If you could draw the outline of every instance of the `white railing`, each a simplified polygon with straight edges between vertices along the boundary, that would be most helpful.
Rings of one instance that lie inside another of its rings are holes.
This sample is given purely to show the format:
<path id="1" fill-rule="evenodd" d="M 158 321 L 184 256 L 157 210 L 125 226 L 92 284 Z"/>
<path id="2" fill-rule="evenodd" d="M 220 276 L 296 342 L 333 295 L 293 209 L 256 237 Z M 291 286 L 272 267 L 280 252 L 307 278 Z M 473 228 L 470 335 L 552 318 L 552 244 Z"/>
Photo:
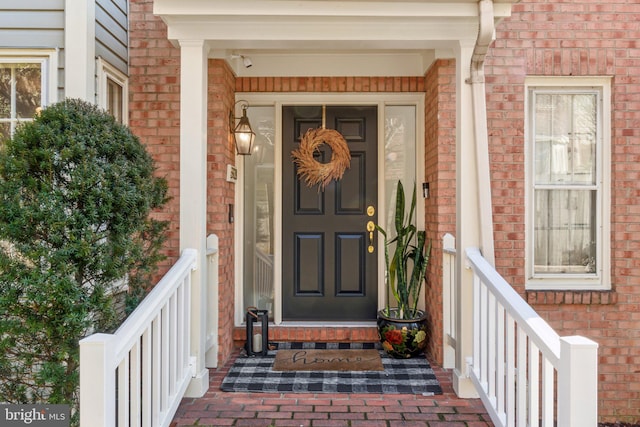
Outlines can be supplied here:
<path id="1" fill-rule="evenodd" d="M 159 282 L 144 300 L 114 334 L 95 334 L 80 341 L 80 427 L 152 427 L 169 425 L 192 377 L 190 354 L 190 297 L 191 275 L 196 265 L 197 251 L 186 248 L 178 261 Z"/>
<path id="2" fill-rule="evenodd" d="M 531 308 L 482 256 L 477 248 L 466 249 L 467 259 L 473 271 L 474 323 L 474 352 L 469 374 L 495 426 L 524 427 L 553 427 L 596 427 L 597 420 L 597 343 L 583 337 L 575 336 L 562 338 Z"/>
<path id="3" fill-rule="evenodd" d="M 444 315 L 443 322 L 443 335 L 444 339 L 443 352 L 443 368 L 448 369 L 455 368 L 456 344 L 456 311 L 455 307 L 457 299 L 456 292 L 456 256 L 455 237 L 448 233 L 443 236 L 443 277 L 443 311 Z"/>

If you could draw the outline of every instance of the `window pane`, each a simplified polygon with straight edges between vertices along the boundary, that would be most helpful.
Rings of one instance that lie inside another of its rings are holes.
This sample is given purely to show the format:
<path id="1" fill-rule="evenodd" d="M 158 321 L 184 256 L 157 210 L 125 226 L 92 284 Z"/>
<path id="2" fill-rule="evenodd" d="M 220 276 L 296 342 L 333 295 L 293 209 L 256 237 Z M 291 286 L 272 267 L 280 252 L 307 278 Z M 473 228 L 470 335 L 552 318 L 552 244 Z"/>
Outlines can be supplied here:
<path id="1" fill-rule="evenodd" d="M 10 123 L 6 122 L 0 122 L 0 145 L 5 141 L 10 138 L 11 133 L 10 132 Z"/>
<path id="2" fill-rule="evenodd" d="M 576 273 L 594 273 L 596 269 L 596 190 L 591 190 L 535 190 L 534 273 L 539 274 Z"/>
<path id="3" fill-rule="evenodd" d="M 256 134 L 253 154 L 249 156 L 243 156 L 244 168 L 244 265 L 243 273 L 244 277 L 244 306 L 254 306 L 260 309 L 269 310 L 269 317 L 273 317 L 274 287 L 273 281 L 274 239 L 274 167 L 275 107 L 252 107 L 247 108 L 247 115 Z"/>
<path id="4" fill-rule="evenodd" d="M 386 219 L 387 223 L 384 228 L 390 232 L 389 238 L 395 237 L 395 225 L 394 227 L 396 193 L 398 180 L 402 181 L 407 202 L 410 203 L 416 177 L 415 158 L 416 154 L 416 106 L 386 106 L 384 111 L 385 119 L 385 198 L 384 207 L 386 211 Z"/>
<path id="5" fill-rule="evenodd" d="M 111 79 L 107 78 L 107 110 L 118 122 L 122 123 L 123 111 L 123 87 L 119 84 Z"/>
<path id="6" fill-rule="evenodd" d="M 11 118 L 11 69 L 0 63 L 0 118 Z"/>
<path id="7" fill-rule="evenodd" d="M 20 64 L 15 68 L 16 92 L 16 116 L 19 118 L 26 118 L 30 119 L 34 117 L 37 108 L 41 106 L 42 93 L 41 80 L 41 69 L 40 64 Z"/>
<path id="8" fill-rule="evenodd" d="M 595 167 L 595 151 L 597 132 L 597 93 L 563 93 L 561 94 L 536 94 L 534 98 L 535 175 L 536 184 L 594 184 L 596 180 Z"/>

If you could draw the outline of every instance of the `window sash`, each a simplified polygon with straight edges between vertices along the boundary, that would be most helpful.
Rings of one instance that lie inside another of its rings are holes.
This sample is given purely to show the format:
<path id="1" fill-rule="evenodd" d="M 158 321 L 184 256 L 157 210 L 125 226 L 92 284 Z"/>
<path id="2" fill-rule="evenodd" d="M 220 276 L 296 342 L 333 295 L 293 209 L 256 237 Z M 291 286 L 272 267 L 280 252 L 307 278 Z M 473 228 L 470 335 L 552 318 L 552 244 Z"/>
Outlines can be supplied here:
<path id="1" fill-rule="evenodd" d="M 534 275 L 553 274 L 568 274 L 591 275 L 596 274 L 597 253 L 596 249 L 598 239 L 596 231 L 597 217 L 597 189 L 538 189 L 535 193 L 534 255 Z"/>
<path id="2" fill-rule="evenodd" d="M 596 161 L 595 154 L 596 150 L 598 113 L 598 92 L 587 92 L 543 93 L 533 92 L 533 127 L 535 146 L 535 184 L 580 184 L 587 185 L 596 183 Z"/>
<path id="3" fill-rule="evenodd" d="M 97 63 L 98 87 L 98 105 L 112 115 L 118 121 L 123 124 L 128 124 L 128 80 L 127 76 L 118 70 L 102 58 L 98 58 Z"/>
<path id="4" fill-rule="evenodd" d="M 113 115 L 118 122 L 122 123 L 124 116 L 123 106 L 124 88 L 117 82 L 110 78 L 107 78 L 107 87 L 106 100 L 107 106 L 106 110 L 112 115 Z"/>
<path id="5" fill-rule="evenodd" d="M 32 121 L 36 113 L 47 104 L 48 83 L 47 58 L 0 57 L 0 139 L 12 137 L 19 123 Z M 36 76 L 29 76 L 30 71 L 36 72 Z"/>

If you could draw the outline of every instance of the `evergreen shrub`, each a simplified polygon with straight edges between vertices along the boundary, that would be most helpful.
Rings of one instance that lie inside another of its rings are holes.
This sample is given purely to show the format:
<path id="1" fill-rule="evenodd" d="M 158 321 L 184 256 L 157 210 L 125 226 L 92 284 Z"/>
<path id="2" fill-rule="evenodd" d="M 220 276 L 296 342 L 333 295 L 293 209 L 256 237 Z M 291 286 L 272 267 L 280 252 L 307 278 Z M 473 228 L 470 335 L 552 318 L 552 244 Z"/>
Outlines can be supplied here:
<path id="1" fill-rule="evenodd" d="M 0 402 L 70 404 L 77 409 L 79 378 L 79 340 L 95 332 L 112 332 L 122 320 L 114 308 L 114 291 L 127 279 L 134 295 L 143 296 L 154 267 L 162 258 L 161 251 L 167 224 L 149 215 L 167 202 L 167 182 L 156 176 L 154 162 L 137 137 L 107 113 L 86 102 L 70 99 L 45 108 L 32 122 L 22 124 L 11 139 L 4 142 L 0 151 Z"/>

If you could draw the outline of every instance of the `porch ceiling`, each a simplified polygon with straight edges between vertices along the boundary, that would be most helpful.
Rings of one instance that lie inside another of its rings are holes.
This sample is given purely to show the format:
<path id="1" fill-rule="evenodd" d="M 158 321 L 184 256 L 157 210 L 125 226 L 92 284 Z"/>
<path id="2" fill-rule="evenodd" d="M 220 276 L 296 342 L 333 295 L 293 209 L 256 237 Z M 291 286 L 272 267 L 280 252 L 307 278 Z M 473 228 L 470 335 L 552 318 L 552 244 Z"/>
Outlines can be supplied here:
<path id="1" fill-rule="evenodd" d="M 181 40 L 205 40 L 210 50 L 210 57 L 226 58 L 239 76 L 294 75 L 298 76 L 355 75 L 422 75 L 435 58 L 453 56 L 453 49 L 461 45 L 472 46 L 478 34 L 478 3 L 472 0 L 410 1 L 352 0 L 348 1 L 326 0 L 154 0 L 154 13 L 162 18 L 168 27 L 168 38 L 176 44 Z M 496 20 L 509 16 L 513 0 L 494 1 L 494 11 Z M 236 55 L 249 56 L 254 65 L 249 68 L 245 68 Z"/>

